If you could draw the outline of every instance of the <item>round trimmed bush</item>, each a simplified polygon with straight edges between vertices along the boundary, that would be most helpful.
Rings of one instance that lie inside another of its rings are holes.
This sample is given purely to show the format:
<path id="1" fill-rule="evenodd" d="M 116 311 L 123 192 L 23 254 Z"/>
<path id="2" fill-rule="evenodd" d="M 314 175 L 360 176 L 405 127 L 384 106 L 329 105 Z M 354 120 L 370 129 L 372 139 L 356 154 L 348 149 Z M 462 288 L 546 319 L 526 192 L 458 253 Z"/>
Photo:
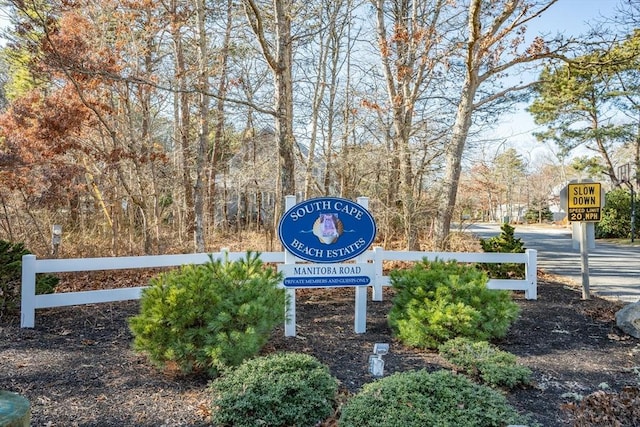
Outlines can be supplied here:
<path id="1" fill-rule="evenodd" d="M 485 273 L 472 266 L 460 264 L 454 261 L 433 261 L 423 260 L 411 269 L 391 271 L 391 284 L 396 292 L 388 318 L 389 324 L 397 338 L 407 345 L 419 348 L 437 348 L 440 344 L 458 336 L 467 337 L 477 341 L 503 337 L 519 313 L 519 308 L 507 291 L 487 289 L 488 278 Z"/>
<path id="2" fill-rule="evenodd" d="M 212 423 L 217 426 L 251 427 L 258 426 L 280 427 L 293 426 L 312 426 L 332 415 L 339 383 L 330 373 L 327 367 L 311 356 L 297 353 L 281 353 L 256 358 L 248 361 L 214 380 L 210 387 L 213 396 L 212 407 Z"/>
<path id="3" fill-rule="evenodd" d="M 479 427 L 504 426 L 510 424 L 524 424 L 529 421 L 509 405 L 505 397 L 489 387 L 476 384 L 467 378 L 445 370 L 429 373 L 425 370 L 394 374 L 390 376 L 363 386 L 362 390 L 343 406 L 339 423 L 339 427 L 422 427 L 426 426 L 451 427 Z"/>
<path id="4" fill-rule="evenodd" d="M 184 373 L 205 373 L 214 378 L 220 371 L 230 366 L 236 366 L 259 353 L 268 340 L 274 328 L 284 322 L 285 293 L 279 286 L 282 276 L 272 269 L 264 266 L 257 253 L 250 252 L 245 259 L 234 262 L 214 260 L 202 265 L 186 265 L 153 278 L 142 294 L 140 313 L 129 320 L 129 325 L 134 337 L 133 345 L 135 349 L 147 354 L 151 362 L 161 367 L 174 364 Z"/>

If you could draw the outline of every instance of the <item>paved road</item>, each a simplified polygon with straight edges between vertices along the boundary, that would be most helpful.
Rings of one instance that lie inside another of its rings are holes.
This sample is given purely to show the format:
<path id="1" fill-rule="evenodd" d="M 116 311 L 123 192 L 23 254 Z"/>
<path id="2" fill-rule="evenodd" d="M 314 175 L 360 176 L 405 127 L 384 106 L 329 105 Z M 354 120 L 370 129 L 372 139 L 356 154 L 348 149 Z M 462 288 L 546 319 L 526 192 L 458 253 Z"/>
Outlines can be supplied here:
<path id="1" fill-rule="evenodd" d="M 593 249 L 589 249 L 589 283 L 591 292 L 600 296 L 634 302 L 640 300 L 640 246 L 627 246 L 605 243 L 597 240 Z M 573 249 L 571 229 L 562 227 L 518 225 L 515 228 L 515 236 L 522 239 L 526 248 L 538 250 L 538 266 L 549 273 L 571 279 L 578 285 L 582 284 L 580 253 L 579 248 Z M 485 238 L 500 234 L 500 226 L 496 224 L 474 224 L 467 230 Z"/>

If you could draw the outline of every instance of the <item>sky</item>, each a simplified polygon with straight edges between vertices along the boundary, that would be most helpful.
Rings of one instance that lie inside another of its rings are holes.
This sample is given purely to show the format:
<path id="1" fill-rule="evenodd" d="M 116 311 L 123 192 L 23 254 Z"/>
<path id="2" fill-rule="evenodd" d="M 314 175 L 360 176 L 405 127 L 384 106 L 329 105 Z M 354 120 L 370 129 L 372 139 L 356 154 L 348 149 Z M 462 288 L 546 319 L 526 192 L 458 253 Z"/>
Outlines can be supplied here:
<path id="1" fill-rule="evenodd" d="M 572 35 L 576 36 L 588 31 L 591 23 L 606 17 L 611 17 L 616 14 L 616 9 L 621 2 L 618 0 L 560 0 L 530 26 L 528 31 L 552 34 L 559 32 L 567 36 Z M 502 150 L 509 148 L 514 148 L 523 156 L 524 160 L 536 164 L 554 156 L 551 149 L 536 140 L 532 132 L 543 129 L 536 126 L 530 114 L 525 111 L 526 105 L 522 105 L 513 114 L 504 116 L 499 126 L 492 130 L 485 133 L 487 140 L 496 139 L 495 150 Z M 496 154 L 489 151 L 485 154 L 492 157 Z"/>
<path id="2" fill-rule="evenodd" d="M 1 30 L 9 26 L 9 16 L 7 11 L 6 8 L 1 5 L 0 6 L 0 30 Z M 6 42 L 3 38 L 0 37 L 0 47 L 4 46 Z"/>

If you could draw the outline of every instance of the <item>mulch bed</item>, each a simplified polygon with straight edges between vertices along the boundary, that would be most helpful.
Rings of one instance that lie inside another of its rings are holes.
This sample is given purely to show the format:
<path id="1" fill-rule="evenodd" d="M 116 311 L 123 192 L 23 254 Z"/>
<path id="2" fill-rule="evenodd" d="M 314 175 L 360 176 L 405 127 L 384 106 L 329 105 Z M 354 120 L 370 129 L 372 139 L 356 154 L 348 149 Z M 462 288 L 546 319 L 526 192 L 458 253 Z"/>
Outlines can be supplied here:
<path id="1" fill-rule="evenodd" d="M 152 367 L 144 357 L 131 350 L 132 337 L 126 319 L 138 313 L 138 301 L 37 310 L 35 329 L 20 329 L 18 319 L 0 318 L 0 388 L 22 394 L 32 402 L 32 426 L 138 426 L 208 426 L 209 406 L 207 379 L 199 377 L 186 378 Z M 587 425 L 568 410 L 577 396 L 586 396 L 602 390 L 598 396 L 621 391 L 626 386 L 638 386 L 640 379 L 634 368 L 640 368 L 640 341 L 625 335 L 615 327 L 614 315 L 622 303 L 596 298 L 583 302 L 579 289 L 549 277 L 539 279 L 538 300 L 528 301 L 515 292 L 514 297 L 522 309 L 521 316 L 504 339 L 496 342 L 499 347 L 519 356 L 519 361 L 534 370 L 534 384 L 507 393 L 510 403 L 520 411 L 529 413 L 543 426 Z M 390 352 L 385 357 L 385 375 L 415 369 L 438 369 L 448 366 L 437 354 L 405 347 L 392 338 L 385 319 L 390 307 L 390 290 L 385 290 L 385 302 L 369 301 L 367 331 L 363 334 L 354 334 L 354 290 L 349 288 L 297 291 L 297 337 L 284 337 L 284 328 L 280 326 L 262 352 L 295 351 L 311 354 L 327 365 L 341 383 L 343 397 L 355 393 L 366 383 L 374 380 L 368 372 L 368 358 L 375 343 L 390 343 Z"/>

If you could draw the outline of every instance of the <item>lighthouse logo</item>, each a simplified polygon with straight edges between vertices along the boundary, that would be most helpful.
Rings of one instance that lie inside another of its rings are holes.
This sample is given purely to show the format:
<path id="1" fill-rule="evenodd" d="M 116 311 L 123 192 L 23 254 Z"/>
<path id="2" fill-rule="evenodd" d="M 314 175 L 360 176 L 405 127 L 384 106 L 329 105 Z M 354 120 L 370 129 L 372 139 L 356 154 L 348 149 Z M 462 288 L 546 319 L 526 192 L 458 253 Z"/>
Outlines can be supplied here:
<path id="1" fill-rule="evenodd" d="M 322 213 L 314 223 L 313 228 L 313 233 L 319 240 L 322 244 L 331 244 L 336 242 L 344 230 L 344 226 L 336 213 L 330 213 L 328 214 Z"/>

